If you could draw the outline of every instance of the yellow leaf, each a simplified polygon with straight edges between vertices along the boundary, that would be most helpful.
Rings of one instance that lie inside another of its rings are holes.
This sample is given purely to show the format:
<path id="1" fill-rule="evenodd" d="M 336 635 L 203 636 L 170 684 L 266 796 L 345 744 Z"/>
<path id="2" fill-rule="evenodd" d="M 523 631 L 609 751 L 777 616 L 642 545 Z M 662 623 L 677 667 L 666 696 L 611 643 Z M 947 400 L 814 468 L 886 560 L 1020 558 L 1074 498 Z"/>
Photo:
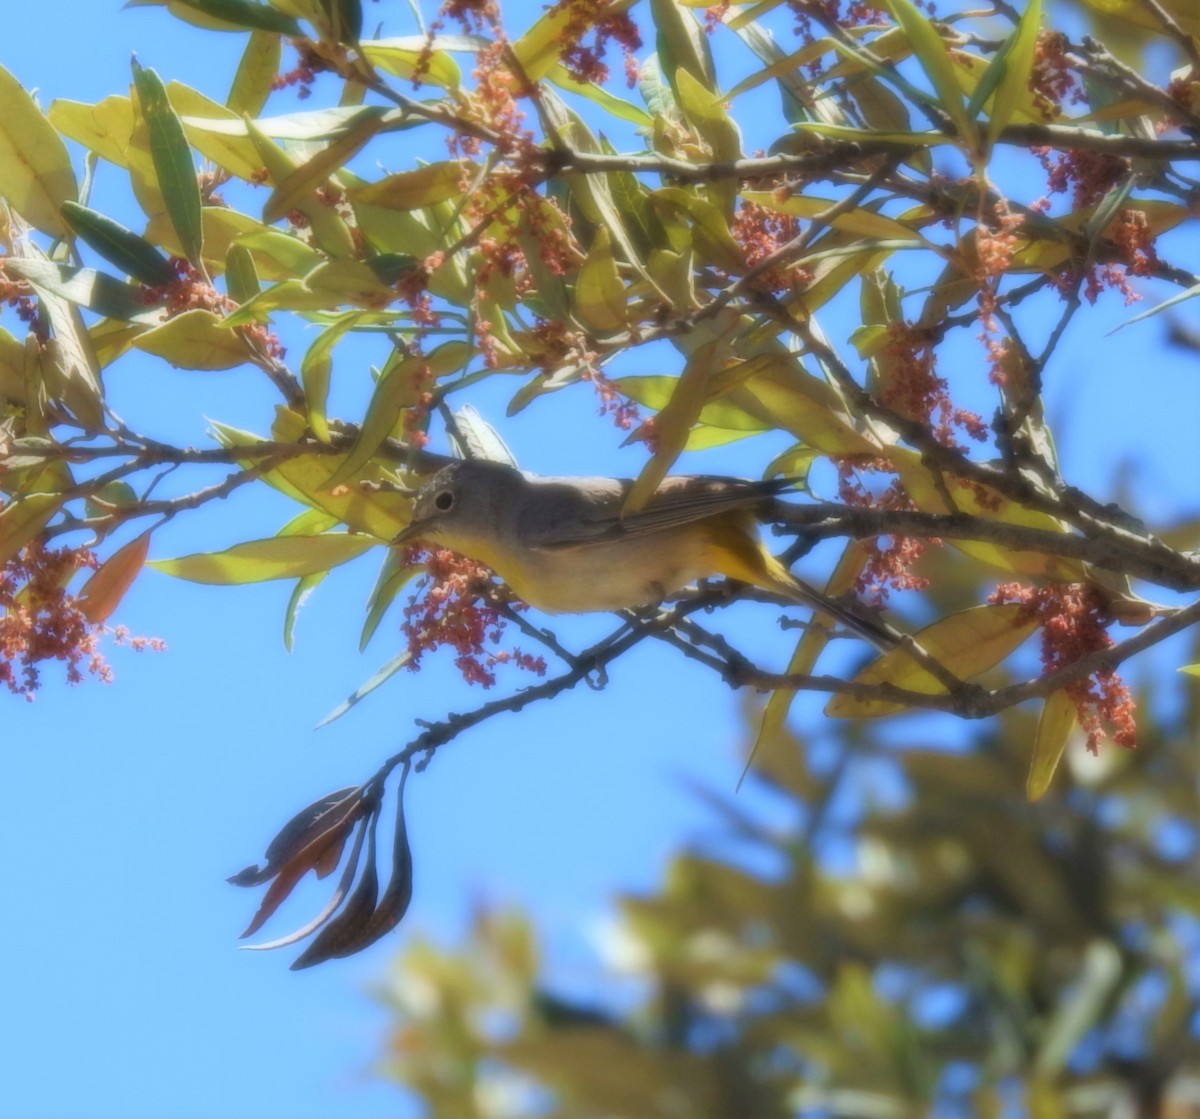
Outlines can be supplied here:
<path id="1" fill-rule="evenodd" d="M 1020 604 L 978 606 L 945 617 L 915 634 L 915 641 L 945 668 L 961 680 L 969 680 L 1000 662 L 1037 628 L 1037 618 L 1025 618 Z M 900 647 L 880 657 L 854 678 L 855 683 L 875 685 L 886 684 L 927 695 L 945 694 L 945 687 L 921 666 L 904 648 Z M 861 699 L 845 695 L 835 695 L 826 706 L 825 713 L 831 717 L 874 718 L 907 710 L 902 702 Z"/>
<path id="2" fill-rule="evenodd" d="M 627 324 L 626 289 L 620 277 L 612 250 L 611 239 L 606 226 L 599 226 L 595 239 L 580 270 L 575 289 L 574 307 L 577 317 L 590 330 L 601 333 L 608 333 L 624 330 Z"/>
<path id="3" fill-rule="evenodd" d="M 884 239 L 911 239 L 918 235 L 912 227 L 893 218 L 860 207 L 838 215 L 828 223 L 831 228 L 861 237 Z M 812 218 L 835 205 L 835 200 L 817 198 L 810 195 L 791 195 L 778 199 L 773 191 L 746 191 L 741 195 L 745 200 L 774 211 L 804 218 Z"/>
<path id="4" fill-rule="evenodd" d="M 412 171 L 393 174 L 377 182 L 349 189 L 348 196 L 352 201 L 370 204 L 394 210 L 407 211 L 414 210 L 455 197 L 461 193 L 464 170 L 458 163 L 449 161 L 430 164 Z"/>
<path id="5" fill-rule="evenodd" d="M 888 455 L 898 472 L 908 494 L 921 511 L 937 513 L 964 513 L 1003 523 L 1055 533 L 1063 533 L 1065 529 L 1062 523 L 1047 514 L 1026 508 L 996 492 L 971 485 L 959 486 L 951 480 L 946 483 L 956 508 L 949 509 L 932 473 L 917 454 L 900 447 L 889 447 Z M 1081 561 L 1040 552 L 1021 551 L 982 541 L 950 540 L 950 544 L 961 551 L 1002 570 L 1062 582 L 1077 582 L 1087 578 Z"/>
<path id="6" fill-rule="evenodd" d="M 749 753 L 739 781 L 739 787 L 761 748 L 782 735 L 790 708 L 796 694 L 795 688 L 779 688 L 772 692 L 763 711 L 754 742 Z M 785 671 L 790 675 L 811 675 L 819 656 L 828 643 L 829 633 L 823 626 L 811 626 L 805 630 L 796 647 Z M 824 594 L 835 597 L 847 591 L 864 568 L 867 558 L 866 552 L 856 540 L 846 545 L 832 574 L 824 589 Z"/>
<path id="7" fill-rule="evenodd" d="M 235 113 L 196 90 L 178 81 L 171 81 L 167 86 L 167 95 L 172 107 L 181 119 L 189 143 L 205 157 L 241 179 L 248 180 L 263 167 L 263 160 L 259 158 L 254 145 L 248 136 L 231 134 L 203 128 L 199 125 L 205 120 L 236 122 L 240 119 Z"/>
<path id="8" fill-rule="evenodd" d="M 0 509 L 0 563 L 5 563 L 36 538 L 58 509 L 63 500 L 58 494 L 36 493 L 10 501 Z"/>
<path id="9" fill-rule="evenodd" d="M 50 123 L 63 135 L 77 142 L 113 164 L 124 167 L 128 166 L 128 153 L 134 126 L 134 113 L 129 97 L 112 95 L 93 105 L 66 100 L 57 100 L 52 103 L 47 113 Z"/>
<path id="10" fill-rule="evenodd" d="M 212 312 L 197 309 L 188 311 L 134 338 L 132 342 L 133 346 L 167 361 L 176 367 L 198 370 L 222 370 L 235 367 L 250 360 L 250 352 L 246 343 L 236 332 L 222 327 L 220 317 Z"/>
<path id="11" fill-rule="evenodd" d="M 1062 689 L 1051 694 L 1044 702 L 1036 734 L 1026 786 L 1027 799 L 1031 802 L 1038 800 L 1048 789 L 1068 740 L 1077 723 L 1077 706 Z"/>
<path id="12" fill-rule="evenodd" d="M 448 52 L 440 50 L 430 50 L 423 46 L 413 46 L 411 37 L 405 39 L 361 40 L 358 45 L 364 56 L 376 67 L 399 78 L 408 80 L 420 73 L 421 81 L 448 89 L 455 89 L 460 85 L 461 74 L 457 64 Z"/>
<path id="13" fill-rule="evenodd" d="M 63 141 L 29 94 L 7 70 L 0 66 L 0 195 L 35 228 L 56 237 L 67 237 L 70 231 L 58 210 L 63 202 L 77 200 L 78 187 L 68 154 Z"/>
<path id="14" fill-rule="evenodd" d="M 320 535 L 277 537 L 245 542 L 218 553 L 194 554 L 171 559 L 152 561 L 148 565 L 166 574 L 194 582 L 213 585 L 234 585 L 286 578 L 296 578 L 323 571 L 351 560 L 377 544 L 370 536 L 342 533 L 326 533 Z"/>

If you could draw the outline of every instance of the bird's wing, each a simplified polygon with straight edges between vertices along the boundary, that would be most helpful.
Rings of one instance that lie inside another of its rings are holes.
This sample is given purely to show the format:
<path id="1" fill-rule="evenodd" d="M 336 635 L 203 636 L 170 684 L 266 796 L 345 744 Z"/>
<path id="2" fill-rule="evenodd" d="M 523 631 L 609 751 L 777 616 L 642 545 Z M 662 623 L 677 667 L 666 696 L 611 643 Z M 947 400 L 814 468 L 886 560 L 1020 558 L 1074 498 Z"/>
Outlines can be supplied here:
<path id="1" fill-rule="evenodd" d="M 761 482 L 717 476 L 675 476 L 666 478 L 642 510 L 622 517 L 621 510 L 633 482 L 622 479 L 572 479 L 570 483 L 541 478 L 535 483 L 539 489 L 537 524 L 526 513 L 521 519 L 521 536 L 531 547 L 548 550 L 579 547 L 657 532 L 724 512 L 752 507 L 791 485 L 787 479 Z"/>

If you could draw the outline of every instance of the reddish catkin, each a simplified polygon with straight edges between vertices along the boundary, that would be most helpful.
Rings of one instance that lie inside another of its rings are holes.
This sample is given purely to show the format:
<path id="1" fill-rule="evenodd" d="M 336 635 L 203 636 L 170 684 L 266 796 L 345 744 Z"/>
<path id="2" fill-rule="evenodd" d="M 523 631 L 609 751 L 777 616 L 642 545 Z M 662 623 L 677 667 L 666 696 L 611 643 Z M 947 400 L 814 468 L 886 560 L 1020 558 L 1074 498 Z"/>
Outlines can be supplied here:
<path id="1" fill-rule="evenodd" d="M 977 441 L 986 439 L 987 427 L 977 414 L 955 407 L 949 396 L 947 380 L 936 376 L 936 354 L 932 341 L 926 333 L 911 324 L 897 322 L 889 325 L 887 341 L 884 348 L 888 378 L 883 394 L 884 403 L 907 418 L 925 424 L 937 440 L 947 447 L 963 450 L 963 446 L 957 442 L 956 435 L 960 431 Z"/>
<path id="2" fill-rule="evenodd" d="M 929 586 L 929 579 L 914 573 L 913 569 L 930 544 L 939 545 L 941 540 L 892 535 L 859 542 L 867 556 L 867 560 L 855 583 L 856 592 L 867 602 L 882 606 L 888 599 L 892 591 L 923 590 Z M 916 507 L 898 479 L 894 479 L 880 494 L 870 492 L 862 480 L 865 474 L 890 473 L 893 467 L 887 459 L 872 459 L 861 457 L 843 457 L 835 460 L 838 472 L 838 497 L 847 506 L 894 510 L 911 510 Z"/>
<path id="3" fill-rule="evenodd" d="M 204 279 L 188 260 L 174 256 L 169 263 L 176 273 L 176 279 L 162 286 L 142 285 L 142 298 L 149 305 L 164 303 L 164 319 L 169 320 L 191 310 L 205 310 L 221 316 L 231 313 L 238 305 L 234 300 L 220 292 Z M 239 328 L 247 339 L 269 358 L 281 361 L 286 355 L 286 349 L 265 323 L 249 323 Z"/>
<path id="4" fill-rule="evenodd" d="M 1034 588 L 1016 582 L 999 585 L 988 600 L 993 603 L 1019 603 L 1022 608 L 1019 616 L 1025 620 L 1036 618 L 1041 628 L 1043 676 L 1073 664 L 1086 655 L 1113 647 L 1114 641 L 1106 630 L 1109 623 L 1104 601 L 1095 589 L 1085 584 L 1053 584 Z M 1136 744 L 1135 703 L 1129 690 L 1115 669 L 1101 668 L 1086 678 L 1064 687 L 1064 691 L 1075 704 L 1079 723 L 1087 737 L 1087 749 L 1094 754 L 1105 735 L 1105 726 L 1111 728 L 1110 738 L 1124 748 L 1134 748 Z"/>
<path id="5" fill-rule="evenodd" d="M 50 549 L 39 543 L 29 545 L 0 568 L 0 681 L 13 693 L 32 701 L 40 683 L 38 664 L 56 660 L 65 664 L 67 680 L 74 685 L 84 680 L 85 671 L 108 683 L 113 676 L 98 648 L 102 627 L 87 621 L 76 600 L 64 587 L 78 570 L 99 566 L 93 554 L 85 549 Z"/>
<path id="6" fill-rule="evenodd" d="M 404 550 L 406 564 L 420 563 L 426 568 L 403 611 L 402 630 L 408 642 L 411 671 L 417 671 L 425 654 L 447 646 L 457 654 L 453 661 L 467 682 L 489 688 L 496 682 L 496 667 L 507 663 L 540 676 L 546 673 L 545 659 L 516 649 L 499 649 L 508 621 L 495 603 L 486 597 L 496 585 L 489 568 L 447 549 L 426 549 L 415 545 Z M 513 609 L 525 609 L 524 604 L 515 603 Z"/>
<path id="7" fill-rule="evenodd" d="M 65 589 L 79 570 L 95 569 L 99 562 L 90 550 L 82 548 L 51 549 L 38 541 L 27 546 L 0 568 L 0 685 L 32 702 L 40 685 L 39 665 L 53 660 L 65 664 L 67 681 L 73 685 L 82 682 L 89 673 L 105 683 L 112 681 L 112 672 L 99 649 L 100 638 L 108 633 L 116 644 L 126 645 L 137 651 L 164 651 L 167 645 L 160 639 L 131 636 L 125 627 L 110 628 L 88 620 L 77 597 Z"/>

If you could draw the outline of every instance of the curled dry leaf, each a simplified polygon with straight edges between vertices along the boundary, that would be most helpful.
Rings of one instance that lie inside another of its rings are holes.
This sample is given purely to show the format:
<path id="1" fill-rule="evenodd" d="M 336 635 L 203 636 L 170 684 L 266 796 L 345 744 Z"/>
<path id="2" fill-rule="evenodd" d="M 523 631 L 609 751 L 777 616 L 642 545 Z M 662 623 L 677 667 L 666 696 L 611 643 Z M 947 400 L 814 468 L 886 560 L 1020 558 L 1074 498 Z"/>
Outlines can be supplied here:
<path id="1" fill-rule="evenodd" d="M 393 843 L 391 876 L 381 897 L 375 846 L 380 799 L 359 786 L 337 791 L 310 804 L 289 821 L 268 847 L 264 865 L 248 867 L 228 880 L 235 885 L 252 886 L 273 880 L 243 937 L 259 930 L 310 868 L 321 878 L 336 868 L 350 833 L 357 828 L 357 835 L 337 887 L 321 911 L 305 925 L 276 940 L 248 947 L 259 951 L 289 946 L 317 932 L 315 939 L 293 963 L 292 970 L 304 969 L 329 959 L 347 957 L 369 946 L 399 923 L 407 909 L 412 895 L 412 864 L 403 811 L 403 792 L 409 770 L 406 764 L 397 793 L 397 813 Z M 357 883 L 352 889 L 365 839 L 368 850 Z"/>
<path id="2" fill-rule="evenodd" d="M 300 970 L 333 958 L 345 958 L 365 949 L 397 926 L 405 914 L 411 900 L 413 884 L 411 850 L 408 842 L 403 803 L 404 785 L 409 771 L 406 766 L 397 794 L 397 811 L 393 843 L 391 877 L 382 895 L 376 904 L 377 879 L 374 873 L 374 836 L 372 832 L 369 864 L 359 885 L 342 914 L 328 925 L 306 950 L 291 965 L 291 970 Z"/>
<path id="3" fill-rule="evenodd" d="M 375 809 L 375 799 L 364 795 L 359 787 L 336 793 L 315 802 L 289 821 L 268 847 L 266 864 L 248 867 L 228 880 L 233 884 L 243 886 L 258 885 L 274 878 L 257 912 L 241 937 L 250 936 L 262 926 L 289 895 L 301 878 L 311 869 L 326 874 L 336 866 L 343 846 L 350 831 L 363 816 Z"/>

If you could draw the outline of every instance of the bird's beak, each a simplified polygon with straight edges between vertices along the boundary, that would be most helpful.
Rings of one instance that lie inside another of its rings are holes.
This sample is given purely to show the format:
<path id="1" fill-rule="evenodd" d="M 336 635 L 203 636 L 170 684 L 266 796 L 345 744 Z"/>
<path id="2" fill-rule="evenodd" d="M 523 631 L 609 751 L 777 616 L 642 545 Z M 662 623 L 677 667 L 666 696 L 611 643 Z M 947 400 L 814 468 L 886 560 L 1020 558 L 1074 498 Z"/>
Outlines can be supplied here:
<path id="1" fill-rule="evenodd" d="M 420 538 L 423 532 L 424 526 L 418 523 L 412 523 L 395 536 L 390 542 L 390 546 L 399 546 Z"/>

